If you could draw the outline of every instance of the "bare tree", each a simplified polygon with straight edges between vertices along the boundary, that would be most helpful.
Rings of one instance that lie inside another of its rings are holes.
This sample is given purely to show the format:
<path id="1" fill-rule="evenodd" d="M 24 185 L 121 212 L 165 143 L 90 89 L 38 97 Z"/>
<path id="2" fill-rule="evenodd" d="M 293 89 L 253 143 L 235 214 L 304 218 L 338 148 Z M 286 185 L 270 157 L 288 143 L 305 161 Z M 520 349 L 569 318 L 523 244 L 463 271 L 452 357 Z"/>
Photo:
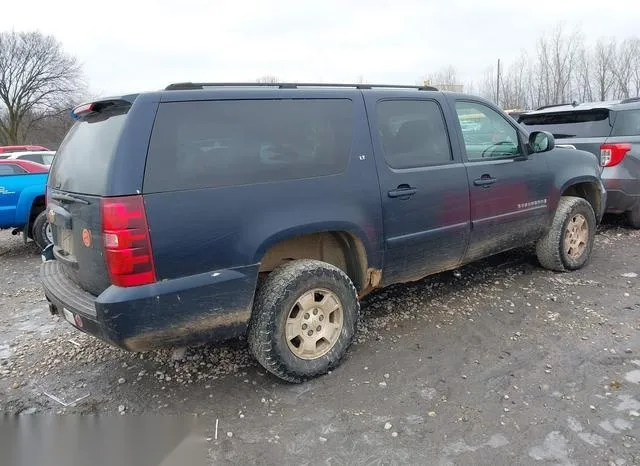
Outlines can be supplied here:
<path id="1" fill-rule="evenodd" d="M 276 76 L 272 75 L 264 75 L 256 79 L 256 83 L 261 83 L 272 84 L 280 82 L 280 81 Z"/>
<path id="2" fill-rule="evenodd" d="M 626 98 L 638 96 L 640 89 L 640 39 L 634 37 L 626 39 L 621 43 L 617 53 L 617 57 L 615 69 L 615 74 L 617 81 L 617 97 L 622 98 Z"/>
<path id="3" fill-rule="evenodd" d="M 591 59 L 591 63 L 586 63 L 587 67 L 593 70 L 593 79 L 597 93 L 596 98 L 602 101 L 607 100 L 616 82 L 615 68 L 616 64 L 616 43 L 614 39 L 607 40 L 599 39 L 596 44 Z"/>
<path id="4" fill-rule="evenodd" d="M 500 92 L 496 89 L 497 84 L 496 65 L 487 68 L 478 88 L 479 94 L 505 108 L 537 108 L 541 106 L 577 101 L 581 102 L 640 96 L 640 37 L 630 37 L 618 44 L 612 38 L 602 38 L 589 47 L 578 29 L 567 33 L 561 23 L 547 34 L 539 38 L 535 46 L 535 53 L 531 56 L 523 53 L 519 59 L 510 66 L 506 64 L 501 67 Z M 495 102 L 499 94 L 501 102 Z"/>
<path id="5" fill-rule="evenodd" d="M 457 82 L 457 73 L 456 69 L 453 65 L 449 65 L 442 68 L 438 71 L 430 74 L 425 77 L 424 82 L 425 84 L 435 86 L 443 90 L 459 90 L 463 87 Z"/>
<path id="6" fill-rule="evenodd" d="M 509 67 L 508 71 L 501 76 L 500 85 L 500 100 L 499 105 L 506 109 L 522 109 L 527 107 L 527 89 L 528 59 L 524 53 L 516 62 Z"/>
<path id="7" fill-rule="evenodd" d="M 635 73 L 635 69 L 638 65 L 640 50 L 640 41 L 636 38 L 630 38 L 623 41 L 618 48 L 614 70 L 617 83 L 617 88 L 616 97 L 621 98 L 629 98 L 631 94 L 632 79 Z"/>
<path id="8" fill-rule="evenodd" d="M 574 87 L 578 101 L 590 101 L 594 100 L 594 82 L 598 71 L 592 69 L 592 61 L 588 51 L 586 49 L 582 48 L 579 53 L 576 62 L 576 72 L 574 76 Z"/>
<path id="9" fill-rule="evenodd" d="M 497 104 L 497 94 L 496 89 L 497 83 L 496 74 L 496 70 L 494 66 L 486 68 L 483 78 L 479 87 L 479 94 L 483 97 L 487 99 L 492 101 Z"/>
<path id="10" fill-rule="evenodd" d="M 2 32 L 0 36 L 0 140 L 10 144 L 21 143 L 26 137 L 29 127 L 41 120 L 57 115 L 69 108 L 74 98 L 84 86 L 81 77 L 81 68 L 76 59 L 66 54 L 61 45 L 53 36 L 47 36 L 37 32 Z"/>

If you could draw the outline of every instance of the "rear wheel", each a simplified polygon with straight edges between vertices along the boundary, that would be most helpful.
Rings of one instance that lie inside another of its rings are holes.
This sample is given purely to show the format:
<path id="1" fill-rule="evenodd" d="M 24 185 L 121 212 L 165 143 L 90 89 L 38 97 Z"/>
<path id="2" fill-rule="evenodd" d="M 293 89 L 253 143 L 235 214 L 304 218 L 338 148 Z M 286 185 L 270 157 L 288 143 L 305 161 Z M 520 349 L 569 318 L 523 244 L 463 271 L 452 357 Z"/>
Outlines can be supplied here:
<path id="1" fill-rule="evenodd" d="M 640 229 L 640 204 L 634 208 L 630 211 L 627 212 L 627 216 L 628 222 L 632 228 L 639 229 Z"/>
<path id="2" fill-rule="evenodd" d="M 359 305 L 355 288 L 346 274 L 332 265 L 317 260 L 297 260 L 286 264 L 271 272 L 261 285 L 257 294 L 249 329 L 248 341 L 253 355 L 266 370 L 286 381 L 297 383 L 325 373 L 338 365 L 349 347 L 355 334 L 359 311 Z"/>
<path id="3" fill-rule="evenodd" d="M 562 196 L 559 202 L 551 227 L 544 237 L 539 240 L 536 246 L 537 257 L 541 265 L 548 269 L 556 271 L 570 271 L 582 268 L 590 258 L 595 237 L 596 223 L 595 215 L 592 207 L 585 199 L 571 196 Z"/>
<path id="4" fill-rule="evenodd" d="M 32 230 L 32 236 L 35 242 L 40 249 L 44 249 L 53 242 L 51 227 L 47 219 L 47 214 L 46 210 L 39 214 L 36 218 L 33 223 Z"/>

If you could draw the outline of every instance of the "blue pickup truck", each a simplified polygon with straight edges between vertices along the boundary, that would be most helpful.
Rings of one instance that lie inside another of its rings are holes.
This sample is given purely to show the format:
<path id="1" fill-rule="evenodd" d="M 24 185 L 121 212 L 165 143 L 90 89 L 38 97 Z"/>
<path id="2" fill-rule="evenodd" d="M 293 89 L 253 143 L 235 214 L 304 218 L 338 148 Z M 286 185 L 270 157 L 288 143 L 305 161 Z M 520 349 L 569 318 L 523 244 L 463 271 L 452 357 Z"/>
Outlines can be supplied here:
<path id="1" fill-rule="evenodd" d="M 168 86 L 165 90 L 103 99 L 80 106 L 72 111 L 76 120 L 57 152 L 48 182 L 48 211 L 55 242 L 43 252 L 42 281 L 51 312 L 62 316 L 77 329 L 133 351 L 247 335 L 252 354 L 270 372 L 287 381 L 298 382 L 336 368 L 353 339 L 359 316 L 359 299 L 378 287 L 417 280 L 519 246 L 533 243 L 541 266 L 558 272 L 583 268 L 591 256 L 596 229 L 607 202 L 598 158 L 586 151 L 556 148 L 553 135 L 540 131 L 528 132 L 491 103 L 480 98 L 423 87 L 356 85 L 186 83 Z"/>
<path id="2" fill-rule="evenodd" d="M 0 160 L 0 229 L 13 229 L 14 235 L 22 232 L 25 240 L 32 239 L 42 249 L 52 242 L 51 229 L 46 216 L 46 204 L 45 199 L 48 174 L 48 167 L 34 162 L 21 160 Z"/>

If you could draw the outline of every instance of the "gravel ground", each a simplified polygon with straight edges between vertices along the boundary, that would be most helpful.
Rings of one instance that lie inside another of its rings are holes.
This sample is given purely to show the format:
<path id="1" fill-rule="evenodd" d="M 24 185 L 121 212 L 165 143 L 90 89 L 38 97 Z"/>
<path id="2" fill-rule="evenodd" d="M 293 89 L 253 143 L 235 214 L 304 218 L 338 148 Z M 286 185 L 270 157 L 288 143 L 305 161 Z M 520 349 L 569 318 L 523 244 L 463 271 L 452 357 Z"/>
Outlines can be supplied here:
<path id="1" fill-rule="evenodd" d="M 357 342 L 340 368 L 326 376 L 298 386 L 279 383 L 253 362 L 242 340 L 219 347 L 210 346 L 136 354 L 113 348 L 79 332 L 60 319 L 49 314 L 38 283 L 39 256 L 35 247 L 0 231 L 0 408 L 9 414 L 197 414 L 198 427 L 192 435 L 206 444 L 211 463 L 302 464 L 640 464 L 640 232 L 609 223 L 598 233 L 592 263 L 583 270 L 568 274 L 558 274 L 539 269 L 531 248 L 515 251 L 417 282 L 380 291 L 365 299 Z M 62 405 L 79 399 L 74 406 Z"/>

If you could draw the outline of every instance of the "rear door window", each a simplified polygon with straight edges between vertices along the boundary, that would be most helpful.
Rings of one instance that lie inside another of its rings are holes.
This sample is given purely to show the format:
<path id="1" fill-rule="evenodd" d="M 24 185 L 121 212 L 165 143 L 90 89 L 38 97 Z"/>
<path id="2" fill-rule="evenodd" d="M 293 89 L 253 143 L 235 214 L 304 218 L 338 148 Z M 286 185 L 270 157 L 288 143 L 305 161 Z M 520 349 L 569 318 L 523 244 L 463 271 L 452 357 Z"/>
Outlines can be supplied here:
<path id="1" fill-rule="evenodd" d="M 520 124 L 525 127 L 530 131 L 539 130 L 547 131 L 553 134 L 556 139 L 571 138 L 589 138 L 608 137 L 611 132 L 611 128 L 608 109 L 596 109 L 594 110 L 586 110 L 571 112 L 563 112 L 527 115 L 523 115 L 520 120 Z"/>
<path id="2" fill-rule="evenodd" d="M 635 110 L 626 110 L 617 112 L 614 125 L 611 136 L 640 136 L 640 109 Z"/>
<path id="3" fill-rule="evenodd" d="M 353 103 L 347 99 L 295 99 L 291 100 L 252 100 L 173 102 L 160 104 L 151 137 L 145 175 L 144 189 L 146 193 L 281 181 L 338 174 L 345 171 L 351 150 L 353 127 Z"/>
<path id="4" fill-rule="evenodd" d="M 388 100 L 377 103 L 377 129 L 382 143 L 387 164 L 393 168 L 399 169 L 450 163 L 452 159 L 451 149 L 443 115 L 438 103 L 430 100 Z"/>
<path id="5" fill-rule="evenodd" d="M 120 108 L 101 112 L 95 115 L 86 117 L 74 124 L 65 137 L 56 154 L 49 177 L 49 185 L 59 190 L 81 194 L 104 195 L 106 191 L 107 179 L 110 165 L 114 157 L 118 141 L 126 120 L 128 107 Z"/>

